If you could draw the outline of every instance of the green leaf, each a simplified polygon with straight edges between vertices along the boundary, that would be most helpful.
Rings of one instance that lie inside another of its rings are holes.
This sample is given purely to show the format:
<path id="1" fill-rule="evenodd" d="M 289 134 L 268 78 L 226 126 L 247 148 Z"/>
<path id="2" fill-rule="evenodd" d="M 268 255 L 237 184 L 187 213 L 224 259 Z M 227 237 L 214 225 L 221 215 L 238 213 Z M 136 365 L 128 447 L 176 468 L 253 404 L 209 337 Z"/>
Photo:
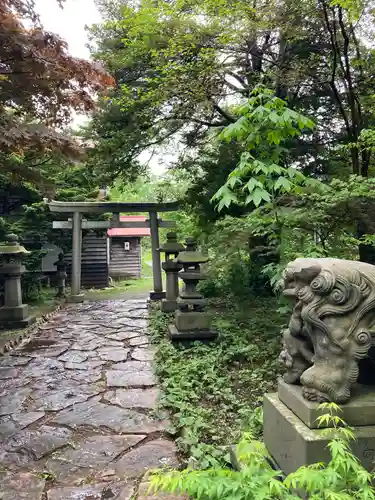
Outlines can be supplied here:
<path id="1" fill-rule="evenodd" d="M 291 192 L 293 184 L 286 178 L 284 177 L 279 177 L 276 181 L 274 185 L 274 189 L 277 190 L 279 190 L 285 192 Z"/>

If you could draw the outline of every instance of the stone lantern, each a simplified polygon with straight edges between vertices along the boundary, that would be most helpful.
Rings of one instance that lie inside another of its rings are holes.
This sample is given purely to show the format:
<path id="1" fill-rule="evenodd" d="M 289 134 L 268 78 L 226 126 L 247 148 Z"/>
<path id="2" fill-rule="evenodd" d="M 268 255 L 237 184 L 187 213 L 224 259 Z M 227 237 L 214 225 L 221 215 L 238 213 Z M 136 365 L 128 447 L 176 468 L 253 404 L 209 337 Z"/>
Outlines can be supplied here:
<path id="1" fill-rule="evenodd" d="M 160 307 L 162 312 L 174 312 L 177 308 L 177 298 L 179 294 L 178 278 L 178 274 L 183 265 L 175 260 L 179 253 L 185 249 L 183 245 L 177 241 L 177 235 L 173 232 L 169 232 L 167 235 L 167 240 L 158 250 L 165 253 L 165 261 L 161 264 L 166 274 L 166 298 L 162 299 Z"/>
<path id="2" fill-rule="evenodd" d="M 4 306 L 0 308 L 0 325 L 6 328 L 23 328 L 28 326 L 34 319 L 28 315 L 28 305 L 22 303 L 21 276 L 26 271 L 21 259 L 30 254 L 24 247 L 19 244 L 17 235 L 9 234 L 5 243 L 0 246 L 0 257 L 1 261 L 0 274 L 4 281 Z"/>
<path id="3" fill-rule="evenodd" d="M 67 263 L 64 259 L 64 254 L 59 252 L 58 259 L 54 264 L 55 267 L 56 265 L 57 270 L 56 274 L 57 284 L 57 297 L 64 297 L 65 295 L 65 286 L 67 275 L 66 271 L 67 267 Z"/>
<path id="4" fill-rule="evenodd" d="M 211 338 L 215 338 L 218 334 L 211 330 L 212 315 L 205 311 L 206 302 L 202 294 L 197 291 L 197 286 L 200 281 L 207 278 L 201 271 L 200 265 L 208 261 L 208 257 L 204 255 L 197 249 L 195 239 L 188 237 L 185 242 L 186 249 L 178 255 L 176 260 L 184 269 L 178 273 L 184 284 L 183 290 L 177 300 L 177 305 L 178 309 L 175 314 L 175 325 L 170 325 L 169 330 L 171 340 L 195 340 Z"/>

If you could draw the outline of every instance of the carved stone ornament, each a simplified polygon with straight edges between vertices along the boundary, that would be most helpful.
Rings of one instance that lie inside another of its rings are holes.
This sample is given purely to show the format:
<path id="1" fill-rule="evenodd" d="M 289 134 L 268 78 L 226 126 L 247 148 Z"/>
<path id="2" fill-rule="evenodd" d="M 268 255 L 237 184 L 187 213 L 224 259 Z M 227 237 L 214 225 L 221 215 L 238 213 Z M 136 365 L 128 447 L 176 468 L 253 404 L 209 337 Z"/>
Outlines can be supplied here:
<path id="1" fill-rule="evenodd" d="M 359 373 L 358 362 L 366 357 L 371 346 L 375 344 L 375 266 L 360 262 L 326 258 L 317 259 L 301 258 L 288 264 L 283 274 L 283 294 L 293 299 L 295 303 L 288 327 L 283 333 L 283 349 L 280 358 L 288 368 L 283 380 L 290 384 L 302 384 L 304 399 L 315 401 L 332 401 L 338 403 L 346 403 L 350 398 L 351 387 L 357 381 Z"/>

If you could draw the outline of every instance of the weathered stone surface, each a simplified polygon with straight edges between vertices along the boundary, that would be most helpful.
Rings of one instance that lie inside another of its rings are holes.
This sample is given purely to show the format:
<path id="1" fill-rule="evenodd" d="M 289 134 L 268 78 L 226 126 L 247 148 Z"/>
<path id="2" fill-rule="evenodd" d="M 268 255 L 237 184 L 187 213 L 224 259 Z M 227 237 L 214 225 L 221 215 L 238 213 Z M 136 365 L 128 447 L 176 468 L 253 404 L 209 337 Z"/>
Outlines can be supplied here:
<path id="1" fill-rule="evenodd" d="M 107 335 L 107 338 L 115 340 L 120 341 L 128 340 L 133 338 L 139 336 L 139 332 L 135 330 L 124 330 L 122 329 L 110 335 Z"/>
<path id="2" fill-rule="evenodd" d="M 93 485 L 87 485 L 80 487 L 74 487 L 54 488 L 48 491 L 47 496 L 47 500 L 125 500 L 131 500 L 134 490 L 134 485 L 127 482 L 119 482 L 112 484 L 105 483 Z"/>
<path id="3" fill-rule="evenodd" d="M 1 368 L 8 367 L 14 367 L 23 366 L 29 363 L 32 359 L 31 357 L 25 356 L 19 356 L 21 357 L 15 356 L 11 356 L 7 355 L 9 356 L 5 356 L 0 359 L 0 366 Z"/>
<path id="4" fill-rule="evenodd" d="M 45 413 L 40 411 L 36 411 L 38 412 L 32 412 L 16 414 L 12 414 L 12 418 L 16 425 L 22 429 L 30 425 L 45 416 Z"/>
<path id="5" fill-rule="evenodd" d="M 65 343 L 67 344 L 56 344 L 52 346 L 41 347 L 36 350 L 33 350 L 29 351 L 26 345 L 26 347 L 24 352 L 28 355 L 26 356 L 35 357 L 42 357 L 53 358 L 58 356 L 65 352 L 69 347 L 69 344 Z"/>
<path id="6" fill-rule="evenodd" d="M 107 384 L 108 387 L 151 387 L 157 384 L 155 377 L 151 371 L 145 371 L 137 373 L 117 370 L 110 370 L 106 372 Z"/>
<path id="7" fill-rule="evenodd" d="M 114 348 L 108 347 L 110 348 L 101 348 L 97 350 L 99 357 L 103 360 L 107 361 L 118 362 L 125 361 L 127 358 L 129 351 L 129 349 L 119 348 Z"/>
<path id="8" fill-rule="evenodd" d="M 2 380 L 13 379 L 17 377 L 21 370 L 12 368 L 10 366 L 8 367 L 1 367 L 0 370 L 0 380 Z"/>
<path id="9" fill-rule="evenodd" d="M 357 385 L 353 387 L 351 400 L 346 404 L 341 406 L 338 415 L 341 418 L 350 426 L 358 426 L 375 425 L 375 395 L 372 386 L 363 386 Z M 319 403 L 306 400 L 302 394 L 302 386 L 288 384 L 281 379 L 278 385 L 278 396 L 281 402 L 283 403 L 310 428 L 319 428 L 326 427 L 325 423 L 320 423 L 319 418 L 328 411 L 319 409 Z"/>
<path id="10" fill-rule="evenodd" d="M 94 436 L 86 438 L 74 443 L 74 448 L 69 448 L 55 453 L 51 458 L 47 460 L 45 467 L 48 471 L 53 473 L 58 482 L 73 481 L 75 477 L 84 478 L 96 471 L 100 470 L 117 457 L 121 453 L 134 446 L 145 438 L 145 435 L 131 435 L 123 436 L 111 435 L 109 436 Z"/>
<path id="11" fill-rule="evenodd" d="M 149 341 L 148 337 L 144 336 L 139 336 L 129 340 L 130 347 L 131 346 L 140 346 L 149 345 L 150 342 Z"/>
<path id="12" fill-rule="evenodd" d="M 65 364 L 65 368 L 69 370 L 83 370 L 88 371 L 102 366 L 106 363 L 105 362 L 104 360 L 87 360 L 89 361 L 78 363 L 74 363 L 68 362 Z"/>
<path id="13" fill-rule="evenodd" d="M 276 394 L 266 394 L 264 400 L 264 441 L 268 450 L 280 468 L 287 474 L 295 471 L 301 466 L 321 462 L 327 463 L 332 459 L 327 445 L 332 437 L 327 434 L 327 429 L 310 429 L 291 411 L 281 402 Z M 350 444 L 353 453 L 369 471 L 373 469 L 373 451 L 375 447 L 375 425 L 354 427 L 355 440 Z"/>
<path id="14" fill-rule="evenodd" d="M 155 350 L 151 348 L 148 347 L 144 348 L 135 348 L 131 355 L 132 359 L 140 361 L 153 361 Z"/>
<path id="15" fill-rule="evenodd" d="M 0 396 L 0 416 L 20 412 L 27 397 L 29 397 L 32 392 L 30 388 L 22 388 L 17 390 L 12 393 L 8 393 L 4 396 Z"/>
<path id="16" fill-rule="evenodd" d="M 128 361 L 124 363 L 118 363 L 112 366 L 112 369 L 120 370 L 125 372 L 132 373 L 139 373 L 145 371 L 152 371 L 152 367 L 151 363 L 147 362 L 137 361 Z"/>
<path id="17" fill-rule="evenodd" d="M 40 478 L 36 474 L 30 473 L 26 473 L 0 472 L 0 500 L 42 500 L 45 486 L 45 480 Z"/>
<path id="18" fill-rule="evenodd" d="M 64 372 L 64 364 L 56 359 L 41 358 L 39 359 L 35 359 L 23 368 L 22 369 L 22 377 L 30 377 L 44 379 L 52 375 L 58 376 L 58 374 Z"/>
<path id="19" fill-rule="evenodd" d="M 366 357 L 374 344 L 375 336 L 372 329 L 375 303 L 375 266 L 364 262 L 327 258 L 299 258 L 288 264 L 283 274 L 284 281 L 283 294 L 294 301 L 294 308 L 287 328 L 283 333 L 283 349 L 279 358 L 285 363 L 287 371 L 283 378 L 287 384 L 302 384 L 302 396 L 307 400 L 317 402 L 332 401 L 339 404 L 347 403 L 350 399 L 352 386 L 357 382 L 358 376 L 364 381 L 373 375 L 373 364 L 362 363 L 358 370 L 358 363 Z"/>
<path id="20" fill-rule="evenodd" d="M 54 423 L 66 425 L 72 428 L 76 428 L 80 426 L 90 426 L 98 428 L 109 428 L 116 432 L 146 434 L 153 432 L 162 431 L 166 429 L 168 422 L 164 421 L 154 420 L 150 417 L 136 411 L 123 409 L 110 405 L 101 403 L 96 400 L 91 400 L 84 403 L 78 404 L 73 407 L 62 411 L 54 418 Z"/>
<path id="21" fill-rule="evenodd" d="M 95 385 L 91 386 L 76 385 L 78 386 L 72 386 L 68 389 L 63 390 L 59 390 L 55 392 L 46 391 L 38 391 L 33 394 L 33 402 L 29 404 L 29 409 L 51 411 L 57 411 L 75 404 L 83 402 L 95 395 L 99 394 L 102 390 Z"/>
<path id="22" fill-rule="evenodd" d="M 57 359 L 60 361 L 72 363 L 80 363 L 87 360 L 88 356 L 85 352 L 81 351 L 70 350 L 66 352 L 61 356 Z"/>
<path id="23" fill-rule="evenodd" d="M 141 475 L 149 469 L 158 468 L 165 466 L 178 467 L 177 452 L 176 446 L 173 442 L 163 439 L 159 439 L 144 444 L 128 453 L 114 464 L 113 466 L 120 477 L 136 477 Z"/>
<path id="24" fill-rule="evenodd" d="M 70 369 L 68 376 L 72 380 L 79 382 L 91 384 L 101 380 L 102 376 L 101 372 L 97 370 L 90 370 L 86 371 Z"/>
<path id="25" fill-rule="evenodd" d="M 36 430 L 23 430 L 7 438 L 0 446 L 0 463 L 10 465 L 22 465 L 34 460 L 38 460 L 48 454 L 69 443 L 72 437 L 72 432 L 68 429 L 56 428 L 45 425 Z"/>
<path id="26" fill-rule="evenodd" d="M 120 389 L 113 391 L 107 392 L 104 397 L 108 401 L 113 404 L 119 405 L 124 408 L 139 408 L 152 409 L 156 407 L 159 394 L 159 390 L 155 388 L 151 388 L 149 389 L 126 389 L 128 390 Z"/>

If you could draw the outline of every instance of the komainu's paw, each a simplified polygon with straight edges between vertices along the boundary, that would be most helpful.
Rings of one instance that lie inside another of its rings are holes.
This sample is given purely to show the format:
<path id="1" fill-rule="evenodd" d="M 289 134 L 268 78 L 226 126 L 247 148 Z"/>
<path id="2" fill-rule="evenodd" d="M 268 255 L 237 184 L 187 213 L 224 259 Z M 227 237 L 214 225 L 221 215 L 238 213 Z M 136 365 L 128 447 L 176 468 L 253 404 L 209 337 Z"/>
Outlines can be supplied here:
<path id="1" fill-rule="evenodd" d="M 303 387 L 302 392 L 303 397 L 308 400 L 313 401 L 319 402 L 320 403 L 330 401 L 330 400 L 329 396 L 325 393 L 321 392 L 316 389 L 308 387 Z"/>

